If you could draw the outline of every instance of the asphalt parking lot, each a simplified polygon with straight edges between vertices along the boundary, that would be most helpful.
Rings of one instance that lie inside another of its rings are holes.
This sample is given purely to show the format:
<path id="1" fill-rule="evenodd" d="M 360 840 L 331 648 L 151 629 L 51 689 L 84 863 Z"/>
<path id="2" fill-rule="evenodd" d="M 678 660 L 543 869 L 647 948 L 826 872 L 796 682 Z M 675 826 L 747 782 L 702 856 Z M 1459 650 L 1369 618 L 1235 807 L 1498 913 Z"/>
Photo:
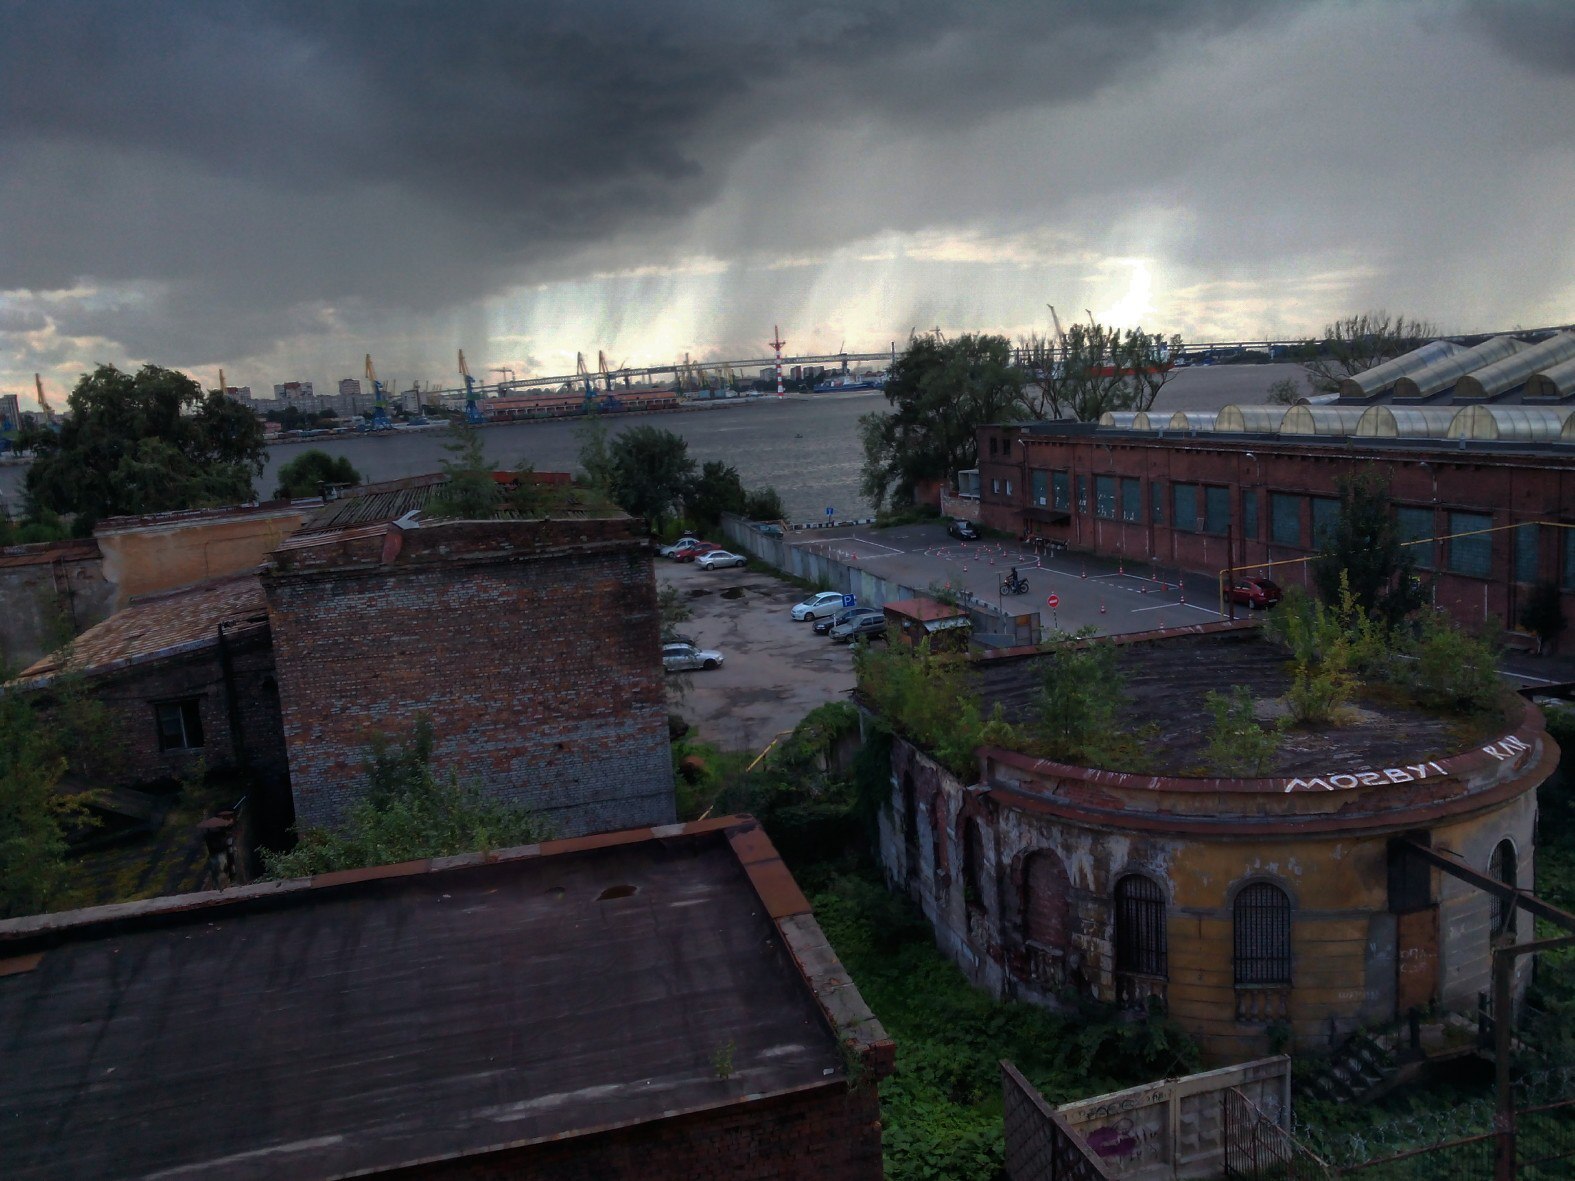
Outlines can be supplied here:
<path id="1" fill-rule="evenodd" d="M 655 558 L 658 586 L 677 586 L 693 614 L 691 619 L 676 629 L 724 655 L 724 664 L 716 670 L 669 676 L 669 708 L 698 729 L 700 737 L 725 749 L 758 751 L 782 731 L 789 731 L 812 709 L 831 700 L 844 700 L 855 685 L 850 647 L 815 634 L 810 623 L 791 620 L 790 608 L 806 596 L 802 590 L 773 575 L 734 568 L 709 571 L 659 558 Z"/>

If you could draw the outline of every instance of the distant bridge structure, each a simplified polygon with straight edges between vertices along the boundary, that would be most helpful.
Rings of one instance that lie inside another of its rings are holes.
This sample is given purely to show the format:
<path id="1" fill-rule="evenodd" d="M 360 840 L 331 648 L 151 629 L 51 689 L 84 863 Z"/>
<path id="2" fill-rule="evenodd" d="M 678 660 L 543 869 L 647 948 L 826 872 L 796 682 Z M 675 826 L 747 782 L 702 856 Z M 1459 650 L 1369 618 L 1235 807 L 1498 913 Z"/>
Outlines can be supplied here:
<path id="1" fill-rule="evenodd" d="M 682 388 L 688 373 L 714 374 L 723 382 L 732 373 L 776 368 L 777 358 L 772 356 L 620 368 L 596 375 L 603 392 L 637 384 L 669 383 Z M 1318 342 L 1304 337 L 1279 339 L 1187 343 L 1171 360 L 1186 365 L 1224 363 L 1282 363 L 1299 359 L 1299 353 Z M 478 392 L 490 397 L 538 393 L 562 389 L 581 390 L 586 376 L 578 373 L 512 379 L 478 387 Z M 853 364 L 869 362 L 892 363 L 896 356 L 895 346 L 884 352 L 809 354 L 782 358 L 782 366 L 835 365 L 845 372 Z M 1568 327 L 1554 327 L 1444 336 L 1438 337 L 1469 347 L 1499 335 L 1511 335 L 1534 342 Z M 446 399 L 463 399 L 466 392 L 462 387 L 430 391 L 430 396 Z M 1013 349 L 1016 363 L 1027 364 L 1029 360 L 1026 349 Z"/>

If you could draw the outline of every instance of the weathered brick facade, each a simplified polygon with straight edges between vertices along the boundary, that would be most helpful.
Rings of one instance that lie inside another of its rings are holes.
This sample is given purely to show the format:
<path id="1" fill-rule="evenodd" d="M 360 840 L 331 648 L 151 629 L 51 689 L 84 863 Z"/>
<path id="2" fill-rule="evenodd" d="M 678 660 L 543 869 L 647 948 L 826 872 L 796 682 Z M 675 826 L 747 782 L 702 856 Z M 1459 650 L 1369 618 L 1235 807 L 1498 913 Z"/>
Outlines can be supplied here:
<path id="1" fill-rule="evenodd" d="M 385 525 L 296 538 L 281 547 L 264 578 L 272 620 L 298 823 L 334 824 L 359 790 L 367 737 L 374 732 L 405 733 L 420 714 L 430 718 L 435 732 L 433 764 L 539 813 L 562 837 L 672 821 L 675 814 L 655 587 L 649 547 L 637 522 L 620 519 L 456 522 L 405 531 Z"/>

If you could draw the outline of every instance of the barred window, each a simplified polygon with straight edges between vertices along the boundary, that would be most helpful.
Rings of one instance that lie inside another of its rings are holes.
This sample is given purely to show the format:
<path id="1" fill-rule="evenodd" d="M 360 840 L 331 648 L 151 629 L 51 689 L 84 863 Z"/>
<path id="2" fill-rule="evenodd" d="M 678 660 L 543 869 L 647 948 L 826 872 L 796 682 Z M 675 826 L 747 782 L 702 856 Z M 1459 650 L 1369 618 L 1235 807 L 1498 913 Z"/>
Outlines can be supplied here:
<path id="1" fill-rule="evenodd" d="M 1517 886 L 1516 855 L 1512 842 L 1506 839 L 1499 842 L 1492 853 L 1488 870 L 1488 876 L 1501 883 L 1513 888 Z M 1516 908 L 1505 900 L 1495 895 L 1492 901 L 1491 933 L 1494 937 L 1507 933 L 1514 933 L 1516 926 Z"/>
<path id="2" fill-rule="evenodd" d="M 1197 488 L 1195 484 L 1172 484 L 1173 516 L 1172 524 L 1175 531 L 1196 532 L 1198 527 L 1197 510 Z"/>
<path id="3" fill-rule="evenodd" d="M 1485 578 L 1491 574 L 1491 551 L 1492 535 L 1484 532 L 1473 532 L 1491 527 L 1491 517 L 1484 514 L 1453 512 L 1449 514 L 1449 533 L 1454 534 L 1475 534 L 1470 536 L 1451 536 L 1448 545 L 1448 568 L 1452 573 Z"/>
<path id="4" fill-rule="evenodd" d="M 1247 885 L 1236 896 L 1233 911 L 1235 981 L 1237 985 L 1283 985 L 1291 983 L 1291 903 L 1284 891 L 1270 883 L 1258 882 Z"/>
<path id="5" fill-rule="evenodd" d="M 1115 893 L 1115 922 L 1116 970 L 1164 978 L 1168 972 L 1168 959 L 1165 903 L 1162 891 L 1154 881 L 1144 876 L 1135 874 L 1122 877 L 1117 883 Z"/>
<path id="6" fill-rule="evenodd" d="M 1312 535 L 1314 548 L 1322 547 L 1332 539 L 1338 523 L 1341 502 L 1336 498 L 1310 497 Z"/>
<path id="7" fill-rule="evenodd" d="M 1135 477 L 1122 477 L 1121 482 L 1121 519 L 1128 523 L 1142 523 L 1142 509 L 1141 480 Z"/>
<path id="8" fill-rule="evenodd" d="M 963 845 L 963 881 L 964 899 L 967 906 L 980 909 L 984 908 L 983 877 L 984 849 L 982 831 L 977 820 L 970 818 L 964 824 Z"/>
<path id="9" fill-rule="evenodd" d="M 1538 581 L 1540 566 L 1540 531 L 1536 525 L 1526 524 L 1518 527 L 1514 532 L 1515 559 L 1515 578 L 1517 582 L 1530 583 Z"/>
<path id="10" fill-rule="evenodd" d="M 1396 509 L 1396 524 L 1401 543 L 1415 543 L 1405 545 L 1405 549 L 1413 558 L 1418 569 L 1430 570 L 1434 568 L 1434 511 L 1430 508 L 1401 506 Z"/>
<path id="11" fill-rule="evenodd" d="M 1069 474 L 1064 471 L 1056 471 L 1051 474 L 1052 498 L 1052 507 L 1059 510 L 1070 510 L 1071 504 Z"/>
<path id="12" fill-rule="evenodd" d="M 1300 506 L 1301 497 L 1292 494 L 1270 493 L 1270 539 L 1274 544 L 1300 547 L 1301 541 Z"/>
<path id="13" fill-rule="evenodd" d="M 1258 497 L 1255 491 L 1250 490 L 1243 493 L 1242 502 L 1242 527 L 1243 537 L 1248 540 L 1256 540 L 1258 536 Z"/>
<path id="14" fill-rule="evenodd" d="M 1228 532 L 1230 521 L 1229 488 L 1210 486 L 1205 488 L 1204 502 L 1205 506 L 1203 532 L 1222 536 Z"/>
<path id="15" fill-rule="evenodd" d="M 1096 516 L 1105 519 L 1116 519 L 1116 477 L 1108 475 L 1095 476 Z"/>

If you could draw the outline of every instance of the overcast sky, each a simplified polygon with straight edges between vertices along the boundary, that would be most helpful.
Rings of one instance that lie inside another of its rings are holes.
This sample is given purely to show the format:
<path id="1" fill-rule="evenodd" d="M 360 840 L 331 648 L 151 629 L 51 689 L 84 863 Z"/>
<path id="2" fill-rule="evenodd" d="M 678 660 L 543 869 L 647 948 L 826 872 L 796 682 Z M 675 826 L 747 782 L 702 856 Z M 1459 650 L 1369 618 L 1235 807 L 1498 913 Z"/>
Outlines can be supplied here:
<path id="1" fill-rule="evenodd" d="M 464 347 L 474 371 L 566 372 L 577 350 L 631 364 L 762 353 L 776 323 L 792 352 L 883 349 L 917 327 L 1023 333 L 1047 328 L 1046 308 L 1198 340 L 1309 334 L 1346 312 L 1382 307 L 1463 331 L 1575 321 L 1575 1 L 1071 2 L 520 0 L 469 3 L 0 0 L 0 390 L 31 396 L 35 369 L 58 400 L 91 365 L 154 362 L 265 391 L 275 381 L 356 376 L 368 351 L 385 379 L 455 382 L 455 349 Z"/>

